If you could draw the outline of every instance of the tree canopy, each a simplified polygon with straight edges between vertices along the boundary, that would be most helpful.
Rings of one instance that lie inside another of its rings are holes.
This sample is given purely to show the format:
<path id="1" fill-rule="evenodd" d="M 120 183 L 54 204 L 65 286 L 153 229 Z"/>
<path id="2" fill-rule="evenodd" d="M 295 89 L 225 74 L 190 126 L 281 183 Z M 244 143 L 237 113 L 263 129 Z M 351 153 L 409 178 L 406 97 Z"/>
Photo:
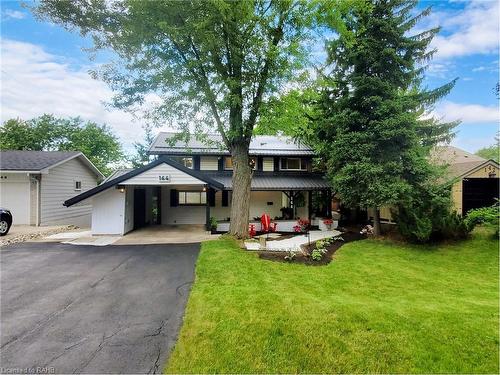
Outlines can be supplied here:
<path id="1" fill-rule="evenodd" d="M 231 234 L 244 238 L 248 234 L 249 196 L 252 171 L 248 154 L 249 143 L 264 100 L 270 94 L 282 87 L 308 60 L 308 40 L 317 21 L 335 23 L 339 9 L 348 9 L 355 1 L 330 0 L 325 2 L 292 0 L 270 1 L 266 0 L 232 1 L 228 0 L 152 1 L 123 0 L 119 1 L 88 0 L 41 0 L 34 8 L 37 15 L 93 38 L 96 49 L 111 49 L 118 58 L 95 74 L 110 85 L 116 93 L 113 104 L 117 107 L 132 110 L 147 108 L 147 117 L 159 125 L 170 119 L 171 124 L 184 131 L 178 138 L 188 138 L 191 132 L 201 139 L 208 131 L 220 134 L 223 146 L 231 152 L 233 160 L 233 196 L 231 208 Z"/>
<path id="2" fill-rule="evenodd" d="M 416 185 L 423 184 L 429 179 L 432 167 L 427 160 L 430 148 L 439 142 L 450 140 L 455 123 L 441 123 L 425 115 L 435 101 L 448 93 L 454 85 L 455 81 L 430 91 L 421 86 L 426 63 L 436 51 L 429 49 L 430 42 L 440 29 L 436 28 L 412 34 L 412 30 L 419 21 L 430 13 L 430 7 L 419 13 L 415 13 L 416 0 L 383 0 L 370 2 L 370 7 L 354 8 L 345 20 L 349 38 L 341 35 L 327 46 L 331 73 L 325 77 L 321 86 L 321 97 L 316 104 L 318 116 L 311 124 L 312 131 L 303 134 L 326 162 L 329 177 L 336 192 L 345 204 L 352 207 L 373 208 L 376 229 L 378 233 L 378 210 L 381 206 L 397 204 L 412 194 Z"/>
<path id="3" fill-rule="evenodd" d="M 475 154 L 486 159 L 490 159 L 496 161 L 497 163 L 500 162 L 500 137 L 498 133 L 496 137 L 495 135 L 495 144 L 494 144 L 490 146 L 479 149 Z"/>
<path id="4" fill-rule="evenodd" d="M 82 151 L 102 173 L 106 174 L 111 171 L 110 164 L 120 162 L 123 154 L 120 142 L 107 125 L 100 125 L 94 122 L 84 121 L 79 117 L 64 119 L 48 114 L 43 115 L 29 120 L 13 119 L 6 120 L 0 129 L 0 149 L 5 150 L 65 151 Z"/>

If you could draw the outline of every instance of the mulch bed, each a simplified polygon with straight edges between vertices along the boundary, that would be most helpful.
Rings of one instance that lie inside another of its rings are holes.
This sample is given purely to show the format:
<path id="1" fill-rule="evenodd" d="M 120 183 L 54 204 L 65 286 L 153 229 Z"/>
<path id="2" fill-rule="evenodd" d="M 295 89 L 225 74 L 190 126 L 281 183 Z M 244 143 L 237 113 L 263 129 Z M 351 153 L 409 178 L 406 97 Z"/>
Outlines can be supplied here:
<path id="1" fill-rule="evenodd" d="M 367 235 L 360 234 L 359 231 L 349 231 L 345 232 L 340 235 L 345 241 L 335 241 L 327 247 L 327 252 L 323 256 L 321 260 L 317 261 L 311 259 L 310 254 L 315 247 L 315 242 L 312 242 L 311 245 L 307 245 L 303 246 L 303 253 L 297 253 L 294 259 L 290 261 L 284 259 L 288 252 L 270 251 L 258 251 L 259 258 L 272 261 L 291 263 L 297 263 L 315 266 L 324 265 L 330 263 L 335 252 L 346 243 L 366 239 Z"/>

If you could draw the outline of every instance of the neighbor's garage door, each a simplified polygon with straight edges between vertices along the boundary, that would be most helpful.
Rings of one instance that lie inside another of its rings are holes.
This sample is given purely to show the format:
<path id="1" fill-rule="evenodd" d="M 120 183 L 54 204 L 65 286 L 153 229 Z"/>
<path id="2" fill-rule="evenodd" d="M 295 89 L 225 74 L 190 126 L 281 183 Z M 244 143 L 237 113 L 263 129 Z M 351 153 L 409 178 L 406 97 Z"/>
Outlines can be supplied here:
<path id="1" fill-rule="evenodd" d="M 499 199 L 499 178 L 471 178 L 463 180 L 463 212 L 464 216 L 471 209 L 489 206 L 493 205 L 495 202 L 495 198 Z"/>
<path id="2" fill-rule="evenodd" d="M 8 209 L 12 212 L 13 220 L 13 224 L 29 224 L 29 200 L 30 194 L 28 182 L 2 182 L 0 185 L 0 207 Z"/>

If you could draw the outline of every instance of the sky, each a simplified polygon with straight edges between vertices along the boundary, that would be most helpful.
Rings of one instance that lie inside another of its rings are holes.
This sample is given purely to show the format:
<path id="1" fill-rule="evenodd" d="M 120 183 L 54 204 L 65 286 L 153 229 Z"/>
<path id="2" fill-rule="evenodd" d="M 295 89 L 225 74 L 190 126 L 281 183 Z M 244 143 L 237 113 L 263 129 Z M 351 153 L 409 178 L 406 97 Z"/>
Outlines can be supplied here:
<path id="1" fill-rule="evenodd" d="M 123 111 L 110 108 L 109 103 L 113 93 L 106 84 L 90 77 L 89 72 L 95 65 L 106 61 L 106 54 L 98 56 L 97 60 L 91 60 L 83 48 L 91 47 L 92 43 L 75 32 L 70 32 L 50 22 L 37 20 L 18 1 L 0 0 L 0 58 L 1 76 L 0 121 L 18 117 L 25 119 L 48 113 L 63 117 L 79 116 L 86 120 L 108 124 L 121 141 L 127 151 L 131 151 L 133 142 L 143 139 L 142 121 Z M 426 74 L 425 85 L 431 88 L 440 86 L 458 77 L 458 81 L 452 92 L 435 106 L 434 114 L 444 120 L 462 120 L 452 144 L 471 152 L 493 144 L 499 125 L 499 102 L 494 93 L 494 88 L 499 78 L 499 2 L 495 0 L 444 1 L 421 1 L 418 7 L 423 8 L 432 5 L 433 12 L 416 27 L 417 31 L 440 25 L 442 30 L 432 43 L 439 50 L 430 63 Z"/>

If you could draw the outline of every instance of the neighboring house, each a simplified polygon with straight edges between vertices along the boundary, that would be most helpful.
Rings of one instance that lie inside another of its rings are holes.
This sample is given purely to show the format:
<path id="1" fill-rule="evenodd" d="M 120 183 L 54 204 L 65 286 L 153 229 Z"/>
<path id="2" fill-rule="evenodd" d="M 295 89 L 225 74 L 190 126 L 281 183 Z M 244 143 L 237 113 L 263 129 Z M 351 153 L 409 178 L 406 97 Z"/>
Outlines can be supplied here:
<path id="1" fill-rule="evenodd" d="M 431 155 L 431 161 L 437 165 L 447 165 L 447 174 L 444 178 L 452 182 L 452 199 L 453 207 L 457 213 L 464 215 L 471 209 L 489 206 L 493 205 L 499 197 L 500 175 L 498 163 L 492 160 L 488 160 L 453 146 L 438 146 L 433 151 Z M 380 211 L 381 220 L 389 222 L 392 222 L 391 207 L 382 207 Z M 373 216 L 372 212 L 368 209 L 368 215 L 371 219 Z"/>
<path id="2" fill-rule="evenodd" d="M 488 160 L 455 147 L 449 146 L 436 148 L 433 155 L 434 160 L 439 163 L 448 165 L 448 178 L 456 180 L 452 188 L 452 195 L 454 207 L 457 212 L 464 215 L 471 209 L 492 205 L 499 196 L 499 187 L 500 179 L 499 164 L 492 160 Z"/>
<path id="3" fill-rule="evenodd" d="M 219 136 L 210 136 L 206 142 L 191 140 L 187 143 L 179 140 L 170 146 L 167 141 L 175 133 L 160 133 L 150 147 L 149 154 L 157 156 L 156 160 L 145 166 L 134 170 L 119 170 L 97 187 L 68 200 L 65 204 L 71 207 L 77 203 L 92 203 L 92 230 L 94 234 L 123 234 L 147 224 L 199 224 L 208 225 L 211 216 L 219 221 L 218 230 L 228 231 L 232 193 L 232 162 L 229 153 L 219 148 L 220 140 Z M 251 186 L 249 220 L 254 221 L 266 212 L 277 222 L 277 231 L 292 231 L 297 217 L 313 219 L 331 215 L 331 189 L 323 174 L 313 172 L 312 161 L 314 154 L 310 148 L 294 142 L 289 137 L 257 136 L 251 142 L 250 153 L 254 168 Z"/>
<path id="4" fill-rule="evenodd" d="M 0 206 L 11 210 L 13 217 L 13 224 L 40 225 L 60 225 L 71 224 L 81 226 L 90 226 L 92 205 L 80 205 L 69 208 L 63 207 L 63 202 L 77 194 L 96 187 L 99 181 L 104 177 L 101 173 L 81 152 L 73 151 L 66 152 L 60 151 L 0 151 Z"/>

